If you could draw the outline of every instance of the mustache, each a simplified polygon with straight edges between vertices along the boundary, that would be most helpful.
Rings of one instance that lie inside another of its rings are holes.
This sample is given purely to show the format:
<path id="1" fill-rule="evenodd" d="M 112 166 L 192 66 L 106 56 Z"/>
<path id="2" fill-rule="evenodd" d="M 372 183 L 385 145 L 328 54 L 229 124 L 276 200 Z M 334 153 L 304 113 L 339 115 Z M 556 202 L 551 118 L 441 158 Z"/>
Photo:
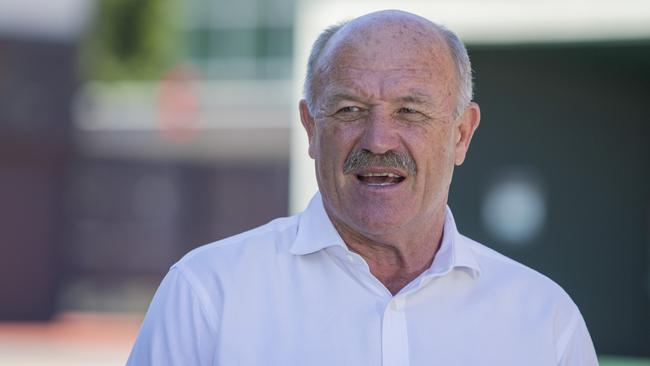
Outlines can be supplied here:
<path id="1" fill-rule="evenodd" d="M 394 168 L 406 171 L 410 175 L 415 175 L 417 171 L 416 165 L 414 160 L 408 153 L 400 153 L 389 151 L 383 154 L 374 154 L 367 150 L 364 149 L 360 150 L 356 150 L 350 153 L 344 162 L 343 173 L 347 174 L 360 169 L 372 167 L 383 167 Z"/>

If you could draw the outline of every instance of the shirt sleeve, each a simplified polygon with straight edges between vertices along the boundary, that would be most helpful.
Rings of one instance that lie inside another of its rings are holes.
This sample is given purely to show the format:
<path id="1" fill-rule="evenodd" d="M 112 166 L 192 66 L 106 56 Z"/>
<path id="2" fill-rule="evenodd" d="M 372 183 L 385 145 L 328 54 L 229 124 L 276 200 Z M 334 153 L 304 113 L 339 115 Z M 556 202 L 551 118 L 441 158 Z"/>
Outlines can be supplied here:
<path id="1" fill-rule="evenodd" d="M 562 349 L 559 360 L 558 366 L 599 366 L 598 361 L 594 347 L 585 323 L 577 308 L 574 316 L 563 340 Z"/>
<path id="2" fill-rule="evenodd" d="M 126 366 L 160 366 L 185 365 L 206 366 L 211 365 L 214 358 L 216 333 L 214 323 L 208 315 L 199 297 L 180 268 L 172 267 L 169 273 L 165 276 L 150 305 Z"/>

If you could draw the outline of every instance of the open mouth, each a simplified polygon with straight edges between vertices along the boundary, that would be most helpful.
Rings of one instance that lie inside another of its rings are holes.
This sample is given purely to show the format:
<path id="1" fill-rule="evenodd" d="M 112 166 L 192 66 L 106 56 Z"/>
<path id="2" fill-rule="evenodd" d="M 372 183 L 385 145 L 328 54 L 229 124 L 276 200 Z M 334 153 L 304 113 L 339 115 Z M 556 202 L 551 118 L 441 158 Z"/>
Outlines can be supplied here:
<path id="1" fill-rule="evenodd" d="M 392 173 L 386 172 L 382 172 L 380 173 L 365 173 L 356 175 L 358 180 L 363 183 L 372 186 L 385 186 L 394 185 L 402 182 L 406 177 Z"/>

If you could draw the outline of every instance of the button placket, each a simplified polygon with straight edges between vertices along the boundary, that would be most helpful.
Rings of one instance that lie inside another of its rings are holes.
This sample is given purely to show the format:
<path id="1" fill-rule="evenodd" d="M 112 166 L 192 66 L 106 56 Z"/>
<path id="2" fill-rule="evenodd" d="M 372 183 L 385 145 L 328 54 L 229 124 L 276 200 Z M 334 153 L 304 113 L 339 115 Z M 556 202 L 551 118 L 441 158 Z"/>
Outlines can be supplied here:
<path id="1" fill-rule="evenodd" d="M 392 298 L 385 308 L 382 326 L 382 352 L 383 366 L 409 366 L 409 353 L 408 338 L 405 308 L 406 301 L 404 295 L 399 295 Z"/>

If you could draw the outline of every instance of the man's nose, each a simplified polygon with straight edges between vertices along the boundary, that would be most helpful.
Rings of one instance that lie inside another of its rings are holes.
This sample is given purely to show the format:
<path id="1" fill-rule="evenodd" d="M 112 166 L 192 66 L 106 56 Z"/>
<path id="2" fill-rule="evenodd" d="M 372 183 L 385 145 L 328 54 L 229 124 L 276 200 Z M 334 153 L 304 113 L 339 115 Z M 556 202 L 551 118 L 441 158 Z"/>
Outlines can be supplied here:
<path id="1" fill-rule="evenodd" d="M 375 154 L 383 154 L 389 151 L 398 149 L 399 145 L 399 138 L 396 124 L 391 115 L 387 113 L 377 112 L 373 112 L 367 124 L 366 124 L 361 147 Z"/>

